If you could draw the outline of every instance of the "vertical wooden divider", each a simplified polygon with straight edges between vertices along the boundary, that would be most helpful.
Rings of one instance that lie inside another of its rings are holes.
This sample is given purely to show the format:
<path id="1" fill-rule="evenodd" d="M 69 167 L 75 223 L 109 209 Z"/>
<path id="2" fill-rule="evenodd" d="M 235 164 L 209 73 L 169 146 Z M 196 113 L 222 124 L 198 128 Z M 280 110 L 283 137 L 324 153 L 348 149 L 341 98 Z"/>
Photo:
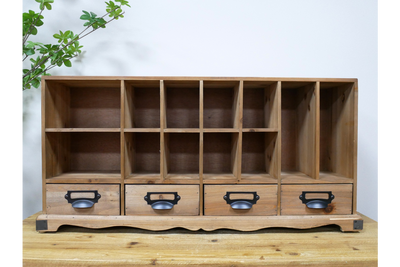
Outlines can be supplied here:
<path id="1" fill-rule="evenodd" d="M 282 82 L 278 80 L 277 84 L 276 93 L 277 97 L 275 98 L 277 101 L 277 123 L 278 133 L 276 145 L 278 146 L 277 149 L 277 155 L 278 159 L 277 164 L 278 164 L 277 173 L 278 188 L 276 189 L 278 190 L 277 195 L 277 215 L 280 216 L 281 214 L 281 159 L 282 151 L 281 147 L 282 123 L 281 117 L 282 103 L 282 87 L 281 89 Z"/>
<path id="2" fill-rule="evenodd" d="M 237 105 L 236 112 L 235 111 L 236 117 L 236 118 L 234 126 L 235 127 L 239 129 L 237 144 L 236 161 L 235 161 L 237 166 L 233 170 L 238 182 L 242 181 L 241 180 L 242 158 L 242 143 L 243 135 L 242 131 L 243 127 L 243 90 L 244 84 L 243 80 L 240 80 L 239 85 L 237 89 L 235 87 L 235 91 L 238 90 L 238 101 L 236 101 Z"/>
<path id="3" fill-rule="evenodd" d="M 121 167 L 120 165 L 121 171 L 120 192 L 120 209 L 121 215 L 125 215 L 125 183 L 124 185 L 125 177 L 125 137 L 124 133 L 125 125 L 125 95 L 126 89 L 125 80 L 121 80 L 121 94 L 120 115 L 120 138 L 121 150 L 120 161 Z"/>
<path id="4" fill-rule="evenodd" d="M 200 134 L 199 155 L 199 191 L 200 197 L 199 199 L 200 203 L 199 212 L 200 210 L 199 215 L 202 216 L 204 215 L 203 207 L 204 201 L 204 197 L 203 176 L 203 171 L 204 139 L 204 131 L 203 133 L 204 125 L 203 117 L 204 109 L 204 84 L 203 80 L 200 80 L 199 83 L 200 88 L 199 91 L 200 96 L 199 97 L 199 125 L 200 129 L 199 130 Z"/>
<path id="5" fill-rule="evenodd" d="M 357 160 L 358 156 L 357 152 L 358 142 L 358 81 L 356 81 L 353 86 L 353 110 L 354 114 L 352 114 L 352 118 L 354 118 L 353 133 L 354 133 L 353 152 L 353 175 L 353 203 L 352 212 L 353 214 L 357 214 L 357 180 L 358 180 L 357 175 Z"/>
<path id="6" fill-rule="evenodd" d="M 46 103 L 46 99 L 45 99 L 47 87 L 47 83 L 42 77 L 41 84 L 41 131 L 42 153 L 42 210 L 45 215 L 47 213 L 46 196 L 46 148 L 45 127 L 46 123 L 45 118 L 46 111 L 45 109 Z"/>
<path id="7" fill-rule="evenodd" d="M 165 143 L 164 129 L 165 129 L 167 125 L 165 124 L 167 123 L 166 116 L 166 102 L 165 85 L 163 80 L 160 80 L 160 175 L 161 183 L 163 183 L 166 177 L 167 173 L 167 159 Z"/>
<path id="8" fill-rule="evenodd" d="M 314 178 L 313 176 L 311 177 L 318 180 L 319 179 L 320 165 L 320 82 L 318 81 L 316 82 L 315 91 L 316 107 L 315 118 L 316 122 L 315 123 L 316 127 L 315 128 L 315 138 L 314 143 L 315 141 L 314 148 L 315 157 L 314 166 Z"/>

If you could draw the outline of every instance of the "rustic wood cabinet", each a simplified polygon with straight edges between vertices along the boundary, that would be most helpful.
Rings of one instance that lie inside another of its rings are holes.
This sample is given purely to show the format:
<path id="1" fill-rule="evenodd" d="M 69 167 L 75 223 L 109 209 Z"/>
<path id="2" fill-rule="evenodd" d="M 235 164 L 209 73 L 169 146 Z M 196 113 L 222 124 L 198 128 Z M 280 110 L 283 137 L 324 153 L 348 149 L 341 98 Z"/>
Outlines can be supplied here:
<path id="1" fill-rule="evenodd" d="M 162 230 L 178 227 L 194 230 L 211 230 L 226 228 L 248 231 L 271 227 L 308 228 L 331 224 L 338 224 L 343 231 L 358 231 L 362 229 L 362 218 L 356 213 L 357 172 L 357 79 L 178 77 L 127 77 L 43 76 L 42 81 L 42 117 L 43 213 L 37 219 L 38 232 L 56 231 L 62 225 L 73 225 L 91 228 L 102 228 L 114 226 L 127 226 L 153 230 Z"/>

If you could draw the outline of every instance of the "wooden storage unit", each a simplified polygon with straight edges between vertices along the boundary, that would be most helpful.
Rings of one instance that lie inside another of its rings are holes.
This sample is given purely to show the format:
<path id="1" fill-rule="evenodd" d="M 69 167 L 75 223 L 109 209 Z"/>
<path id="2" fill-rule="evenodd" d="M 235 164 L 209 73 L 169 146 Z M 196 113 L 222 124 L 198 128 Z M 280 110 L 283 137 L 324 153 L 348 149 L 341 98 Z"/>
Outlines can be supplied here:
<path id="1" fill-rule="evenodd" d="M 38 232 L 56 231 L 60 225 L 66 224 L 94 228 L 126 226 L 155 230 L 183 227 L 191 230 L 227 228 L 248 231 L 269 227 L 309 228 L 329 224 L 339 224 L 343 231 L 359 231 L 362 227 L 362 219 L 356 212 L 357 174 L 357 79 L 178 77 L 77 77 L 47 76 L 42 79 L 43 213 L 37 218 Z"/>

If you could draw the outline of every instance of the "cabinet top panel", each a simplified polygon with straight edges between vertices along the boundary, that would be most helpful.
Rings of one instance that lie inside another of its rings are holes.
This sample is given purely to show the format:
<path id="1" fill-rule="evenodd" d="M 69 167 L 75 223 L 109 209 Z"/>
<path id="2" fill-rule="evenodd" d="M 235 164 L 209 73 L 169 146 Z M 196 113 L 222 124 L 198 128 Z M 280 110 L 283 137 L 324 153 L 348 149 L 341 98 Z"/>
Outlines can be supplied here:
<path id="1" fill-rule="evenodd" d="M 67 81 L 71 82 L 78 81 L 119 81 L 123 80 L 127 81 L 144 80 L 160 80 L 189 81 L 198 81 L 202 80 L 209 81 L 242 81 L 282 81 L 315 82 L 355 82 L 359 81 L 355 78 L 318 78 L 284 77 L 212 77 L 178 76 L 42 76 L 42 80 L 48 80 Z"/>

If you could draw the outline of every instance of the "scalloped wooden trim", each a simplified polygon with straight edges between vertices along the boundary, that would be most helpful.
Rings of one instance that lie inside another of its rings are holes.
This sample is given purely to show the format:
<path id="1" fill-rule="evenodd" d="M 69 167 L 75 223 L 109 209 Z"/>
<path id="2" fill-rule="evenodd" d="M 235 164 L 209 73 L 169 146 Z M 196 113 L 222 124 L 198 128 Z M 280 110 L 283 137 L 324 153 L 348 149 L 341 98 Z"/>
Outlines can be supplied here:
<path id="1" fill-rule="evenodd" d="M 352 231 L 361 231 L 354 229 L 354 220 L 362 220 L 361 216 L 357 214 L 353 215 L 340 215 L 292 216 L 198 216 L 84 216 L 62 215 L 50 215 L 42 214 L 37 217 L 37 221 L 47 220 L 47 230 L 37 230 L 40 232 L 56 232 L 61 225 L 69 225 L 96 229 L 120 226 L 132 227 L 155 231 L 160 231 L 180 227 L 193 231 L 201 230 L 210 231 L 221 229 L 229 229 L 243 231 L 253 231 L 273 227 L 280 227 L 300 229 L 305 229 L 328 225 L 338 225 L 343 232 Z"/>

